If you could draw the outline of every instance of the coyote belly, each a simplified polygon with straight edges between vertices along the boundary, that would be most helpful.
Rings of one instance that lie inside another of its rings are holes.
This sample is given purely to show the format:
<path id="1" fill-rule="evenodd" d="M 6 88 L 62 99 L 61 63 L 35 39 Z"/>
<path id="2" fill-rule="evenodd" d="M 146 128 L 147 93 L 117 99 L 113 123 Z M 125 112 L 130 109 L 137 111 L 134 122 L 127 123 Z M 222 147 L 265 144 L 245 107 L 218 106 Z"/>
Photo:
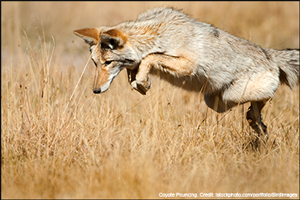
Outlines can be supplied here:
<path id="1" fill-rule="evenodd" d="M 129 82 L 133 88 L 144 95 L 151 87 L 151 81 L 148 76 L 150 72 L 157 70 L 171 75 L 176 79 L 189 82 L 190 87 L 184 89 L 203 91 L 206 105 L 218 112 L 223 112 L 239 104 L 252 102 L 247 114 L 247 118 L 250 125 L 257 133 L 266 133 L 267 129 L 261 120 L 260 113 L 266 102 L 272 98 L 280 83 L 286 84 L 292 88 L 299 83 L 299 49 L 287 49 L 283 50 L 265 49 L 248 41 L 232 35 L 209 24 L 200 22 L 177 10 L 170 8 L 158 8 L 141 14 L 136 20 L 121 23 L 112 27 L 87 28 L 73 31 L 76 35 L 82 38 L 90 45 L 91 57 L 96 66 L 96 71 L 94 83 L 94 93 L 101 93 L 106 91 L 114 78 L 122 69 L 126 68 Z"/>

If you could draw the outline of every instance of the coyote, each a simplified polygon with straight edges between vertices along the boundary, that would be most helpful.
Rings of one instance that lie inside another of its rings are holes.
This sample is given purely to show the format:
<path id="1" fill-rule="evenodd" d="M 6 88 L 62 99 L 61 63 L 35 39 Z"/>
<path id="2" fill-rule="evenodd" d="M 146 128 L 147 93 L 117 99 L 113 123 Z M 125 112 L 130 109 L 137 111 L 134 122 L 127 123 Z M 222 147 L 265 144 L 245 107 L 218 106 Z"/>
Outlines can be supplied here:
<path id="1" fill-rule="evenodd" d="M 165 78 L 175 85 L 193 91 L 203 91 L 204 99 L 208 107 L 220 113 L 240 104 L 251 102 L 246 117 L 250 125 L 259 135 L 267 133 L 267 128 L 261 120 L 261 111 L 267 101 L 272 98 L 280 83 L 288 85 L 292 90 L 299 82 L 299 49 L 286 49 L 282 50 L 266 49 L 245 40 L 232 35 L 209 24 L 200 22 L 191 18 L 179 10 L 164 7 L 153 9 L 139 15 L 136 20 L 124 22 L 111 27 L 104 26 L 93 28 L 86 28 L 74 31 L 74 34 L 82 38 L 90 45 L 91 57 L 96 67 L 93 90 L 94 93 L 103 93 L 108 89 L 111 83 L 121 70 L 126 68 L 129 82 L 134 89 L 145 95 L 152 85 L 148 75 L 157 72 L 163 79 L 168 73 L 173 78 Z"/>

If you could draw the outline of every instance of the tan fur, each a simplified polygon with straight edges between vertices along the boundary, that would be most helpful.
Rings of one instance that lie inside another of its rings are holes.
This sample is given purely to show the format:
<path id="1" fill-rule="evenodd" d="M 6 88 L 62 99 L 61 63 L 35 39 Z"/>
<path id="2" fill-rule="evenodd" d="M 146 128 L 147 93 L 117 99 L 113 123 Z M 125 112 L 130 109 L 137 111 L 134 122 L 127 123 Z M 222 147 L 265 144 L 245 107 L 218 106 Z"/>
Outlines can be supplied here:
<path id="1" fill-rule="evenodd" d="M 109 30 L 103 33 L 102 35 L 106 34 L 110 36 L 110 37 L 121 38 L 121 41 L 122 39 L 123 43 L 126 43 L 127 39 L 127 37 L 120 31 L 116 29 L 113 29 Z"/>
<path id="2" fill-rule="evenodd" d="M 106 91 L 114 78 L 122 69 L 126 68 L 129 82 L 133 88 L 142 94 L 146 94 L 152 84 L 148 75 L 156 71 L 171 75 L 175 81 L 169 81 L 177 86 L 181 86 L 185 89 L 196 91 L 203 91 L 206 104 L 217 112 L 223 112 L 239 104 L 251 101 L 251 105 L 247 114 L 247 118 L 252 128 L 258 133 L 266 132 L 266 127 L 261 120 L 260 113 L 267 100 L 272 98 L 280 83 L 287 84 L 292 88 L 299 83 L 299 50 L 293 50 L 289 49 L 283 50 L 264 49 L 259 46 L 230 34 L 209 24 L 196 21 L 180 11 L 170 8 L 159 8 L 142 13 L 135 21 L 124 22 L 112 27 L 89 28 L 73 31 L 76 35 L 83 38 L 91 47 L 93 60 L 97 67 L 94 88 L 94 93 L 101 93 Z"/>
<path id="3" fill-rule="evenodd" d="M 98 29 L 94 28 L 87 28 L 85 29 L 75 30 L 74 33 L 75 34 L 80 37 L 87 37 L 85 38 L 90 39 L 92 40 L 92 44 L 97 44 L 99 41 L 100 40 L 99 33 Z"/>

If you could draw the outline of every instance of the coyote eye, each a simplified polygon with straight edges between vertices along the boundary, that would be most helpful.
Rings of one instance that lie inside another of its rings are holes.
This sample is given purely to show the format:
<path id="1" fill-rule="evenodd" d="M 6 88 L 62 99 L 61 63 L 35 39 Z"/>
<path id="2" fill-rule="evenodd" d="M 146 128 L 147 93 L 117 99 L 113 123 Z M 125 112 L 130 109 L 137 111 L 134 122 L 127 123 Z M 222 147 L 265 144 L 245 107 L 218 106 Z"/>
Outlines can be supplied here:
<path id="1" fill-rule="evenodd" d="M 107 61 L 104 63 L 106 67 L 108 65 L 113 61 Z"/>

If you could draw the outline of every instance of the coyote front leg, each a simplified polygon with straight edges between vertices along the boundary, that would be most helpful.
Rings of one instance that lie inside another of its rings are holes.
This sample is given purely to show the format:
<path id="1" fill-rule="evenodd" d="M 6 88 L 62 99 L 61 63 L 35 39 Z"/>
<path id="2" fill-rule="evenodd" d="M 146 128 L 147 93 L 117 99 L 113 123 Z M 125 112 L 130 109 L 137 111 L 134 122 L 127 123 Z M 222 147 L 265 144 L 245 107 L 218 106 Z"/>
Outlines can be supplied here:
<path id="1" fill-rule="evenodd" d="M 128 82 L 131 84 L 134 80 L 135 82 L 137 72 L 138 70 L 138 68 L 134 69 L 131 69 L 127 68 L 127 70 Z"/>
<path id="2" fill-rule="evenodd" d="M 138 68 L 134 69 L 128 69 L 127 67 L 127 71 L 128 81 L 134 89 L 141 93 L 141 94 L 145 95 L 147 90 L 149 90 L 151 85 L 151 82 L 148 77 L 147 75 L 147 79 L 150 83 L 146 83 L 140 82 L 137 80 L 136 81 L 136 76 L 138 72 Z M 148 89 L 146 89 L 147 87 L 148 85 Z"/>
<path id="3" fill-rule="evenodd" d="M 182 57 L 171 56 L 162 54 L 150 54 L 143 59 L 140 64 L 136 75 L 134 80 L 131 82 L 131 86 L 136 90 L 145 95 L 148 90 L 150 89 L 151 85 L 151 81 L 148 76 L 149 73 L 152 67 L 153 67 L 159 70 L 167 72 L 174 75 L 175 76 L 189 76 L 193 75 L 195 70 L 194 71 L 195 66 L 191 61 L 186 58 Z"/>

